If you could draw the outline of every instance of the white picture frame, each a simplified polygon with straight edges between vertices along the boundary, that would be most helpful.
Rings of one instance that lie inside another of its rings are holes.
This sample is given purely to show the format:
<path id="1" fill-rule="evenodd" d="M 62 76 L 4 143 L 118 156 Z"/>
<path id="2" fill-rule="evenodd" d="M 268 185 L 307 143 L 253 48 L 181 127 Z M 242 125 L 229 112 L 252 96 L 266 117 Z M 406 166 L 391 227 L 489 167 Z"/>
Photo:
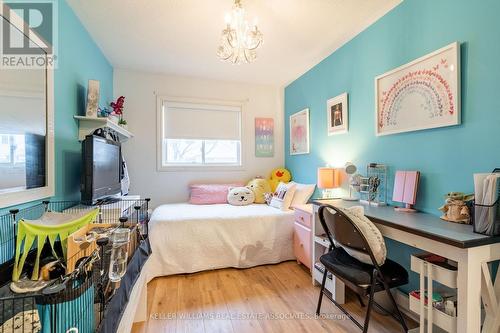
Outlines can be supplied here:
<path id="1" fill-rule="evenodd" d="M 55 107 L 54 88 L 54 67 L 47 64 L 46 73 L 46 141 L 45 145 L 46 177 L 46 186 L 29 189 L 0 193 L 0 210 L 12 206 L 49 198 L 55 195 L 55 120 L 54 111 Z M 29 27 L 29 39 L 38 45 L 44 45 L 44 42 Z M 17 19 L 11 21 L 10 24 L 14 26 L 20 31 L 24 31 L 24 21 L 15 14 L 12 15 L 16 15 Z"/>
<path id="2" fill-rule="evenodd" d="M 434 128 L 458 125 L 461 123 L 460 84 L 460 45 L 457 41 L 442 48 L 379 76 L 375 77 L 375 132 L 377 136 L 388 135 Z"/>
<path id="3" fill-rule="evenodd" d="M 339 134 L 348 133 L 348 94 L 344 93 L 328 100 L 327 101 L 327 106 L 326 110 L 327 114 L 327 132 L 328 136 Z"/>
<path id="4" fill-rule="evenodd" d="M 289 132 L 290 146 L 290 155 L 295 155 L 308 154 L 310 151 L 309 120 L 309 108 L 307 108 L 293 114 L 289 118 L 289 126 L 290 134 Z"/>

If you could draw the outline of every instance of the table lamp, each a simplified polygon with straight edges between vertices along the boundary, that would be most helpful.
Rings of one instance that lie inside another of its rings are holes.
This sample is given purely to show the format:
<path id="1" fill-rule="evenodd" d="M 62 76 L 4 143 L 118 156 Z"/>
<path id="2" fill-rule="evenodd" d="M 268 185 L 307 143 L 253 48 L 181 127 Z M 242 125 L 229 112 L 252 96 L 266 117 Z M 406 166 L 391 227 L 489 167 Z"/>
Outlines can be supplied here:
<path id="1" fill-rule="evenodd" d="M 333 198 L 333 189 L 340 187 L 340 175 L 338 171 L 334 168 L 328 167 L 322 167 L 318 168 L 317 175 L 317 184 L 318 188 L 323 190 L 322 194 L 322 198 L 325 199 Z"/>

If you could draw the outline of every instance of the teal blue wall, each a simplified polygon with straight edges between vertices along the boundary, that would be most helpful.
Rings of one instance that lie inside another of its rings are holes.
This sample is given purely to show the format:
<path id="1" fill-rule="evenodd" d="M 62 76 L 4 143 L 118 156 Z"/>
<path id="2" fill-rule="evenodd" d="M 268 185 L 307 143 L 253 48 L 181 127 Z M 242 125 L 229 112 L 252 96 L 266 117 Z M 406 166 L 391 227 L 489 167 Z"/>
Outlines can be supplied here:
<path id="1" fill-rule="evenodd" d="M 364 169 L 367 163 L 376 162 L 389 164 L 392 176 L 395 169 L 415 169 L 423 172 L 417 207 L 422 210 L 437 215 L 445 193 L 452 191 L 472 192 L 473 188 L 473 173 L 490 171 L 496 167 L 500 167 L 500 97 L 500 27 L 497 16 L 500 11 L 500 1 L 494 0 L 406 0 L 378 21 L 285 88 L 286 167 L 290 169 L 295 181 L 316 183 L 316 168 L 327 164 L 342 165 L 349 160 Z M 374 77 L 442 47 L 454 41 L 461 41 L 462 99 L 462 125 L 451 127 L 379 137 L 375 137 L 374 92 Z M 288 155 L 289 139 L 289 116 L 306 107 L 310 108 L 310 154 L 294 156 Z M 326 100 L 344 92 L 349 92 L 349 133 L 328 137 L 326 131 Z M 413 250 L 396 242 L 388 242 L 389 256 L 409 266 L 409 255 Z"/>
<path id="2" fill-rule="evenodd" d="M 58 2 L 59 25 L 58 30 L 59 36 L 58 67 L 55 71 L 55 149 L 56 197 L 67 199 L 80 199 L 79 189 L 81 166 L 81 145 L 78 139 L 78 123 L 72 116 L 77 115 L 83 115 L 86 102 L 86 92 L 88 79 L 100 80 L 100 106 L 108 105 L 113 97 L 113 68 L 68 4 L 63 0 Z"/>

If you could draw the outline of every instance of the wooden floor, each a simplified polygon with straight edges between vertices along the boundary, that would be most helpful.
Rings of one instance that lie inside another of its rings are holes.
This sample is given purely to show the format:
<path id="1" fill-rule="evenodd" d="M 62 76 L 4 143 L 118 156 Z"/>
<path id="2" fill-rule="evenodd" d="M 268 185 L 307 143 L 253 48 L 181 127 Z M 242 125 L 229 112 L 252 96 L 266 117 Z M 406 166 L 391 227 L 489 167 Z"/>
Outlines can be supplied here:
<path id="1" fill-rule="evenodd" d="M 261 266 L 248 269 L 224 269 L 191 274 L 155 278 L 148 286 L 148 308 L 149 318 L 148 322 L 134 325 L 132 333 L 198 332 L 253 332 L 338 332 L 355 333 L 362 332 L 325 297 L 321 311 L 325 318 L 313 318 L 320 288 L 312 286 L 310 274 L 304 267 L 292 261 L 274 265 Z M 400 326 L 392 317 L 381 315 L 373 311 L 369 332 L 402 332 Z M 346 308 L 354 314 L 361 321 L 365 313 L 353 295 L 348 292 Z"/>

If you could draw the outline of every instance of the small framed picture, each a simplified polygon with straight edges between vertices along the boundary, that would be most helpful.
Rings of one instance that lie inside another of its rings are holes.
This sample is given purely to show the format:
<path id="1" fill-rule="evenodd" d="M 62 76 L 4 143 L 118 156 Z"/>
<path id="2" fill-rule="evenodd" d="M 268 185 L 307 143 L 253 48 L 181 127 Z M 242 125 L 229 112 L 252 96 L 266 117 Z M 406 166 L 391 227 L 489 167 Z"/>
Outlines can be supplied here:
<path id="1" fill-rule="evenodd" d="M 307 108 L 303 110 L 291 115 L 289 120 L 290 130 L 290 155 L 309 154 L 309 109 Z"/>
<path id="2" fill-rule="evenodd" d="M 348 93 L 344 93 L 336 97 L 332 98 L 327 101 L 327 106 L 328 136 L 332 135 L 346 133 L 348 132 Z"/>
<path id="3" fill-rule="evenodd" d="M 100 82 L 96 80 L 89 80 L 88 82 L 87 99 L 86 112 L 86 116 L 89 117 L 97 118 L 97 112 L 99 105 L 100 87 L 99 89 L 100 83 Z"/>

